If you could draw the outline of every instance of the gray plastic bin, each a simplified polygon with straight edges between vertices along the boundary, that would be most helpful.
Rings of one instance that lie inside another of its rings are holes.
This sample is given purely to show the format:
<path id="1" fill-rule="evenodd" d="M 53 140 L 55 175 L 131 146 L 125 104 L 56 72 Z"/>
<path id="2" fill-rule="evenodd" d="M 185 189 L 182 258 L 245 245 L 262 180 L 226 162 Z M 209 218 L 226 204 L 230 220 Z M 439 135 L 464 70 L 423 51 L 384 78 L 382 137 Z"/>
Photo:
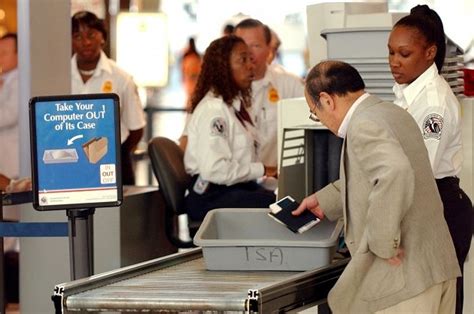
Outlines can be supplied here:
<path id="1" fill-rule="evenodd" d="M 295 234 L 285 227 L 267 215 L 270 209 L 235 209 L 229 208 L 225 209 L 216 209 L 208 213 L 205 218 L 194 238 L 194 243 L 202 248 L 207 270 L 267 270 L 290 271 L 303 271 L 318 268 L 330 264 L 338 242 L 338 238 L 343 226 L 343 221 L 331 222 L 326 219 L 303 234 Z"/>
<path id="2" fill-rule="evenodd" d="M 327 54 L 329 59 L 362 58 L 386 58 L 388 64 L 388 52 L 387 43 L 392 27 L 362 27 L 360 28 L 351 28 L 329 29 L 322 30 L 320 35 L 327 39 Z"/>

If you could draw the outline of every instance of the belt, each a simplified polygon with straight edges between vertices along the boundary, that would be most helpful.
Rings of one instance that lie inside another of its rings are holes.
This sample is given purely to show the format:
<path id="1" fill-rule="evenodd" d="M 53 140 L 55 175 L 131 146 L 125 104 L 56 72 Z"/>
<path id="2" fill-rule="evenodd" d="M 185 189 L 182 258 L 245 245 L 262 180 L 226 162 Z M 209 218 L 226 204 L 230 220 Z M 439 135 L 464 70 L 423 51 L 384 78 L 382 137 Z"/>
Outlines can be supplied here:
<path id="1" fill-rule="evenodd" d="M 445 177 L 440 179 L 436 179 L 436 183 L 439 189 L 440 188 L 453 187 L 459 186 L 460 179 L 458 177 L 454 176 L 448 176 L 450 177 Z"/>

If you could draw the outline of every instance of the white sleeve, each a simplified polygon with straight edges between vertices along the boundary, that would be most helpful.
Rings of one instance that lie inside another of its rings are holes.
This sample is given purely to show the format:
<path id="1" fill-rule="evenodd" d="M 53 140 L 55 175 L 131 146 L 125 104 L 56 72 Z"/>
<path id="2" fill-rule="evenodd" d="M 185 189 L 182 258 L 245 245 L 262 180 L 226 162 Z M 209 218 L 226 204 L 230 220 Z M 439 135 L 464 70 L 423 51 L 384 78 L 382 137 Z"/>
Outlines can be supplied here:
<path id="1" fill-rule="evenodd" d="M 449 111 L 445 107 L 435 106 L 427 106 L 420 114 L 421 119 L 417 121 L 421 130 L 425 145 L 427 149 L 431 166 L 434 173 L 435 173 L 439 166 L 441 160 L 451 138 L 450 133 L 453 127 L 452 122 L 453 121 Z"/>
<path id="2" fill-rule="evenodd" d="M 146 121 L 137 89 L 137 87 L 130 76 L 125 81 L 123 88 L 121 100 L 121 123 L 125 125 L 128 130 L 137 130 L 142 128 L 146 126 Z"/>
<path id="3" fill-rule="evenodd" d="M 19 115 L 18 110 L 19 112 L 18 93 L 18 81 L 16 80 L 10 82 L 8 86 L 4 86 L 3 88 L 8 87 L 8 90 L 4 90 L 5 96 L 2 100 L 6 102 L 0 106 L 0 129 L 7 129 L 13 127 L 18 123 Z"/>
<path id="4" fill-rule="evenodd" d="M 230 142 L 230 136 L 233 136 L 233 140 L 239 140 L 237 136 L 247 136 L 244 134 L 230 134 L 236 130 L 230 130 L 230 122 L 228 118 L 222 110 L 215 109 L 211 109 L 205 112 L 201 112 L 196 118 L 198 119 L 192 124 L 199 126 L 199 129 L 192 130 L 197 133 L 193 136 L 197 142 L 191 146 L 199 151 L 194 153 L 197 160 L 200 175 L 203 179 L 217 184 L 230 185 L 255 179 L 263 175 L 264 169 L 262 163 L 254 163 L 236 159 L 233 154 Z"/>

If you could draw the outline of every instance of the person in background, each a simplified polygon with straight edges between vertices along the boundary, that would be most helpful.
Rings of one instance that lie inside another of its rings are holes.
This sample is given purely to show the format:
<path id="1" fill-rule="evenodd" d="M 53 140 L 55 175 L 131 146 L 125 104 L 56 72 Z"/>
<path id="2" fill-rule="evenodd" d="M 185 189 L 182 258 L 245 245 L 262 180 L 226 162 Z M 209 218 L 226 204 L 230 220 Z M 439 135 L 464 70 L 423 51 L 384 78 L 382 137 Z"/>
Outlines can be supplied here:
<path id="1" fill-rule="evenodd" d="M 472 237 L 472 205 L 470 199 L 459 186 L 459 175 L 463 162 L 460 109 L 460 105 L 447 82 L 439 73 L 443 65 L 446 47 L 445 38 L 442 22 L 437 13 L 424 5 L 413 8 L 411 14 L 402 18 L 394 26 L 388 39 L 389 62 L 392 74 L 396 82 L 393 88 L 396 98 L 395 103 L 412 115 L 418 125 L 418 132 L 422 134 L 429 155 L 429 159 L 444 207 L 444 216 L 446 220 L 456 249 L 456 253 L 462 273 L 464 263 L 468 254 Z M 462 314 L 463 300 L 463 279 L 459 276 L 457 283 L 456 313 Z"/>
<path id="2" fill-rule="evenodd" d="M 189 40 L 188 46 L 186 50 L 183 54 L 181 58 L 181 66 L 182 80 L 184 88 L 186 95 L 186 103 L 187 109 L 189 109 L 190 99 L 193 92 L 196 86 L 201 67 L 202 62 L 200 53 L 197 50 L 195 44 L 195 39 L 191 37 Z"/>
<path id="3" fill-rule="evenodd" d="M 242 38 L 249 47 L 251 54 L 251 59 L 255 67 L 255 76 L 252 85 L 252 102 L 251 113 L 261 140 L 258 144 L 258 157 L 265 165 L 277 166 L 277 153 L 278 155 L 277 136 L 278 127 L 277 118 L 277 105 L 280 100 L 288 98 L 303 97 L 303 80 L 297 76 L 284 71 L 278 70 L 268 66 L 268 61 L 271 50 L 270 44 L 271 40 L 271 32 L 269 28 L 258 20 L 252 19 L 245 19 L 235 26 L 234 35 Z"/>
<path id="4" fill-rule="evenodd" d="M 13 33 L 7 33 L 0 38 L 0 145 L 5 148 L 0 155 L 0 172 L 10 177 L 18 178 L 19 174 L 19 130 L 18 126 L 19 120 L 19 105 L 18 74 L 17 35 Z"/>
<path id="5" fill-rule="evenodd" d="M 279 37 L 275 31 L 271 29 L 270 53 L 267 62 L 270 66 L 277 60 L 280 58 L 279 51 L 279 49 L 281 45 L 281 41 Z"/>
<path id="6" fill-rule="evenodd" d="M 116 93 L 120 100 L 120 114 L 122 169 L 122 181 L 124 185 L 135 185 L 135 179 L 132 159 L 132 155 L 142 137 L 146 123 L 142 106 L 137 92 L 137 88 L 131 76 L 117 66 L 115 62 L 108 58 L 102 49 L 107 38 L 107 34 L 103 21 L 94 14 L 87 11 L 81 11 L 74 14 L 72 18 L 72 46 L 74 55 L 71 60 L 72 94 L 101 93 Z"/>
<path id="7" fill-rule="evenodd" d="M 446 222 L 442 216 L 442 204 L 430 166 L 429 159 L 416 123 L 406 111 L 391 103 L 385 102 L 365 92 L 365 85 L 359 73 L 349 64 L 339 61 L 322 61 L 311 70 L 306 79 L 305 95 L 312 118 L 318 119 L 335 134 L 344 139 L 340 164 L 340 179 L 305 198 L 292 214 L 297 215 L 308 209 L 322 219 L 326 217 L 332 221 L 344 218 L 345 241 L 351 254 L 351 260 L 329 294 L 328 300 L 332 313 L 453 313 L 455 304 L 455 279 L 460 273 L 453 245 Z"/>
<path id="8" fill-rule="evenodd" d="M 225 25 L 222 30 L 222 36 L 227 36 L 233 34 L 234 30 L 234 25 L 230 24 L 225 24 Z"/>
<path id="9" fill-rule="evenodd" d="M 193 220 L 202 220 L 208 211 L 216 208 L 227 207 L 239 208 L 244 207 L 267 207 L 276 200 L 274 193 L 263 188 L 254 181 L 263 176 L 276 176 L 276 167 L 266 166 L 256 158 L 256 137 L 255 126 L 247 110 L 251 105 L 250 89 L 254 67 L 251 61 L 249 49 L 241 38 L 229 35 L 213 41 L 204 53 L 202 68 L 195 91 L 191 100 L 192 114 L 187 127 L 188 144 L 184 156 L 185 170 L 193 177 L 189 189 L 189 193 L 185 198 L 185 204 L 189 217 Z"/>
<path id="10" fill-rule="evenodd" d="M 0 174 L 0 190 L 12 190 L 11 182 L 17 182 L 9 177 L 18 178 L 20 170 L 19 159 L 19 108 L 18 71 L 17 67 L 18 63 L 17 35 L 14 33 L 7 33 L 0 38 L 0 144 L 3 149 L 0 155 Z M 4 247 L 5 275 L 5 299 L 6 303 L 19 303 L 19 239 L 15 237 L 6 237 L 3 239 Z M 19 209 L 10 207 L 3 212 L 4 220 L 19 221 Z"/>
<path id="11" fill-rule="evenodd" d="M 182 79 L 184 88 L 186 95 L 186 118 L 185 127 L 181 136 L 179 139 L 179 145 L 183 151 L 186 149 L 187 143 L 187 137 L 186 128 L 191 115 L 190 113 L 191 109 L 191 98 L 196 86 L 200 71 L 201 71 L 202 59 L 201 55 L 197 50 L 195 46 L 195 40 L 191 37 L 189 41 L 188 47 L 184 53 L 181 59 L 181 67 Z"/>

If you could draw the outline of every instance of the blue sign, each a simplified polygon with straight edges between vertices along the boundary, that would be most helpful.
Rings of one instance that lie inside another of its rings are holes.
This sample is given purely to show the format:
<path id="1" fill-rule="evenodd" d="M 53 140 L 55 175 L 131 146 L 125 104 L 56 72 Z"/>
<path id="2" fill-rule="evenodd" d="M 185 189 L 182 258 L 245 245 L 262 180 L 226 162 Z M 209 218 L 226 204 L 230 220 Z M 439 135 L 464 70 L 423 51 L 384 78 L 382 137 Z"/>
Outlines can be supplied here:
<path id="1" fill-rule="evenodd" d="M 30 101 L 30 111 L 33 176 L 34 202 L 35 208 L 41 210 L 75 208 L 82 208 L 96 206 L 114 206 L 120 203 L 122 196 L 120 169 L 120 134 L 118 97 L 114 94 L 91 94 L 89 95 L 80 95 L 36 97 Z"/>

